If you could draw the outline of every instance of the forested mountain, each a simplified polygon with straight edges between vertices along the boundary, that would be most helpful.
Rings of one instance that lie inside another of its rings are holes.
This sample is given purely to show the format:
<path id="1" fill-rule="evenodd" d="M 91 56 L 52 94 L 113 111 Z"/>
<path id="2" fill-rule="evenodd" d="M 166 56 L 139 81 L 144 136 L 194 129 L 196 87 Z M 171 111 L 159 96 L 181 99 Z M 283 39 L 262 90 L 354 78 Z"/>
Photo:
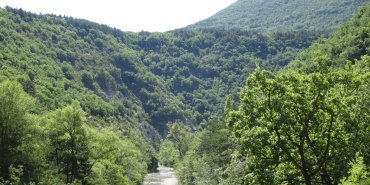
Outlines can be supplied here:
<path id="1" fill-rule="evenodd" d="M 255 68 L 258 65 L 265 69 L 277 70 L 286 65 L 292 59 L 298 51 L 309 46 L 312 41 L 319 37 L 319 33 L 309 32 L 281 32 L 261 34 L 254 32 L 230 30 L 207 29 L 203 30 L 193 31 L 182 30 L 161 34 L 150 34 L 140 33 L 140 37 L 138 43 L 143 54 L 142 58 L 144 64 L 153 73 L 166 82 L 170 91 L 186 106 L 186 110 L 191 111 L 192 116 L 189 122 L 197 125 L 200 123 L 206 124 L 211 118 L 220 117 L 223 112 L 223 107 L 226 95 L 230 94 L 237 95 L 238 90 L 242 86 L 245 79 Z M 172 117 L 174 119 L 168 121 L 175 121 L 178 117 L 166 114 L 154 121 L 154 124 L 159 124 L 160 120 L 167 119 Z M 163 112 L 171 112 L 176 109 L 171 108 Z"/>
<path id="2" fill-rule="evenodd" d="M 349 19 L 359 5 L 369 2 L 369 0 L 272 0 L 238 0 L 238 1 L 209 18 L 189 26 L 186 28 L 213 28 L 236 29 L 261 30 L 302 30 L 325 31 L 331 31 L 342 22 Z"/>
<path id="3" fill-rule="evenodd" d="M 310 30 L 292 29 L 263 32 L 255 30 L 217 28 L 183 29 L 162 33 L 137 32 L 125 32 L 84 20 L 52 15 L 40 15 L 8 7 L 0 11 L 0 184 L 34 183 L 43 184 L 141 184 L 145 173 L 156 168 L 158 158 L 164 164 L 175 165 L 181 184 L 248 184 L 250 172 L 245 160 L 249 151 L 245 150 L 246 140 L 240 140 L 238 133 L 249 132 L 234 126 L 233 122 L 242 117 L 245 99 L 238 100 L 238 94 L 242 89 L 242 96 L 246 91 L 245 80 L 249 75 L 256 76 L 258 71 L 265 70 L 276 72 L 280 70 L 316 72 L 310 62 L 315 53 L 327 57 L 329 61 L 337 56 L 339 61 L 355 61 L 368 52 L 368 31 L 364 24 L 368 22 L 368 9 L 363 8 L 351 22 L 327 40 L 322 39 L 310 49 L 297 57 L 298 53 L 307 48 L 328 30 Z M 352 152 L 338 174 L 334 180 L 344 177 L 349 168 L 348 161 L 354 159 Z M 300 178 L 298 169 L 292 171 L 292 178 Z M 367 157 L 367 147 L 357 155 Z M 230 113 L 225 117 L 230 127 L 225 125 L 224 112 Z M 346 145 L 355 144 L 361 147 L 366 145 L 353 142 Z M 337 47 L 327 47 L 326 43 L 332 43 Z M 294 63 L 285 69 L 290 61 L 295 59 Z M 344 20 L 346 13 L 339 12 L 344 16 L 337 21 Z M 326 50 L 332 54 L 326 56 Z M 322 51 L 314 47 L 326 49 Z M 361 63 L 356 69 L 363 67 Z M 353 152 L 358 152 L 356 147 Z"/>
<path id="4" fill-rule="evenodd" d="M 20 10 L 7 8 L 9 10 L 2 10 L 1 23 L 2 74 L 7 78 L 20 81 L 28 92 L 37 98 L 46 110 L 62 107 L 72 99 L 80 101 L 82 108 L 91 115 L 104 117 L 117 116 L 127 119 L 133 119 L 139 122 L 148 122 L 160 131 L 165 129 L 167 123 L 179 120 L 195 125 L 207 120 L 209 116 L 221 110 L 225 95 L 236 91 L 250 72 L 258 65 L 267 69 L 277 70 L 286 65 L 295 55 L 298 51 L 309 46 L 320 34 L 315 32 L 279 32 L 264 34 L 247 31 L 208 29 L 196 31 L 181 30 L 165 33 L 124 33 L 111 28 L 86 21 L 66 17 L 46 16 L 40 16 Z"/>

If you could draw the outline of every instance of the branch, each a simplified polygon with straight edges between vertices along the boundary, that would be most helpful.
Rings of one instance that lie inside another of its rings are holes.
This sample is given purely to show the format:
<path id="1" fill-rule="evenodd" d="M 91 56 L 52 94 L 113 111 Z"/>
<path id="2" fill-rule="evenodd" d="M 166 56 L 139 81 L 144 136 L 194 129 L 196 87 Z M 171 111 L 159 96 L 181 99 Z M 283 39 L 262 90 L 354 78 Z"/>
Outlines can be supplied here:
<path id="1" fill-rule="evenodd" d="M 288 139 L 295 147 L 299 148 L 300 147 L 299 144 L 294 141 L 290 134 L 286 131 L 285 134 L 287 135 Z"/>
<path id="2" fill-rule="evenodd" d="M 299 169 L 300 170 L 302 170 L 303 169 L 301 165 L 294 159 L 286 147 L 284 142 L 282 142 L 280 134 L 278 130 L 276 129 L 274 129 L 278 137 L 278 143 L 282 144 L 280 146 L 280 147 L 283 151 L 283 153 L 284 151 L 290 160 L 291 160 L 295 167 Z"/>
<path id="3" fill-rule="evenodd" d="M 314 171 L 314 174 L 318 173 L 326 163 L 329 151 L 331 139 L 331 131 L 333 126 L 334 118 L 334 113 L 331 113 L 330 121 L 329 123 L 329 127 L 327 133 L 327 139 L 325 148 L 324 153 L 323 153 L 321 158 L 316 154 L 314 155 L 318 158 L 317 161 L 318 168 Z"/>

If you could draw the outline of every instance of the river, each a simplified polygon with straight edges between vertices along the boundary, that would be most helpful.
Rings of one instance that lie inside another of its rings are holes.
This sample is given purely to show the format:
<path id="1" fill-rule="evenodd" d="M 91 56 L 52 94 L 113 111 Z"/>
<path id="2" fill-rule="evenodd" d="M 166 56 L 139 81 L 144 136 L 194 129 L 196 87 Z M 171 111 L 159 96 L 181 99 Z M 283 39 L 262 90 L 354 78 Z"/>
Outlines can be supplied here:
<path id="1" fill-rule="evenodd" d="M 158 172 L 156 173 L 151 173 L 146 175 L 144 181 L 144 185 L 179 185 L 178 181 L 172 168 L 161 166 L 158 167 Z"/>

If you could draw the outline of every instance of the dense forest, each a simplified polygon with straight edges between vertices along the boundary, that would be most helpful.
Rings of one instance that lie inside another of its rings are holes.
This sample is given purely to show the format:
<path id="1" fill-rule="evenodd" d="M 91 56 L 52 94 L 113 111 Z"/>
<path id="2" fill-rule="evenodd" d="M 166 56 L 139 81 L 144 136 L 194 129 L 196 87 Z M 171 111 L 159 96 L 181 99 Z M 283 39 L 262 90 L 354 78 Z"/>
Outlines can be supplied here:
<path id="1" fill-rule="evenodd" d="M 319 24 L 312 24 L 315 29 L 299 29 L 299 19 L 295 27 L 279 30 L 267 28 L 264 32 L 253 29 L 228 29 L 221 27 L 190 29 L 186 28 L 163 33 L 127 32 L 79 19 L 52 15 L 40 15 L 8 7 L 0 11 L 0 184 L 142 184 L 145 173 L 156 171 L 158 160 L 161 164 L 174 167 L 181 184 L 366 184 L 370 182 L 369 171 L 370 158 L 369 95 L 370 6 L 360 8 L 351 20 L 338 28 L 336 32 L 328 35 L 329 31 L 346 18 L 362 1 L 351 3 L 329 3 L 321 8 L 338 7 L 336 19 L 331 19 L 331 14 L 320 14 L 321 18 L 331 21 L 326 28 Z M 306 25 L 316 17 L 306 18 Z"/>
<path id="2" fill-rule="evenodd" d="M 188 26 L 189 29 L 208 28 L 217 28 L 259 30 L 318 30 L 330 32 L 342 22 L 349 19 L 356 10 L 358 6 L 369 2 L 369 0 L 272 0 L 238 0 L 233 4 L 210 17 L 204 20 Z"/>
<path id="3" fill-rule="evenodd" d="M 166 142 L 161 145 L 161 155 L 168 155 L 173 157 L 163 157 L 159 160 L 175 165 L 182 184 L 364 184 L 370 184 L 369 166 L 370 162 L 370 122 L 369 118 L 370 96 L 370 59 L 369 55 L 370 49 L 370 5 L 359 9 L 351 20 L 338 28 L 329 38 L 318 40 L 308 49 L 300 53 L 288 66 L 277 72 L 258 68 L 248 77 L 244 86 L 240 92 L 240 99 L 235 100 L 229 96 L 226 100 L 224 119 L 217 120 L 206 128 L 195 133 L 189 132 L 189 128 L 172 125 Z M 169 150 L 180 151 L 170 154 Z M 186 152 L 182 151 L 185 147 Z"/>

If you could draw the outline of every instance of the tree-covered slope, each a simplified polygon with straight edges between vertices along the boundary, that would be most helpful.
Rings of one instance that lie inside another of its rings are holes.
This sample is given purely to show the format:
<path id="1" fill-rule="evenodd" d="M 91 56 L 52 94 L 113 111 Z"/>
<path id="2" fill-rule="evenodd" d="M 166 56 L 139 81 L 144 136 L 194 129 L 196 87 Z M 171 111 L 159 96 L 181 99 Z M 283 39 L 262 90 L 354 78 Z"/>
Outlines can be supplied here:
<path id="1" fill-rule="evenodd" d="M 369 168 L 370 162 L 370 110 L 370 49 L 370 4 L 361 8 L 355 13 L 350 21 L 343 24 L 327 38 L 318 40 L 311 46 L 302 52 L 286 67 L 279 71 L 270 71 L 262 69 L 257 69 L 249 76 L 240 92 L 239 102 L 234 102 L 232 97 L 227 98 L 225 109 L 226 115 L 223 119 L 215 120 L 205 128 L 194 133 L 189 132 L 189 128 L 175 124 L 170 127 L 170 135 L 161 146 L 160 160 L 174 166 L 181 184 L 288 184 L 370 184 L 370 178 Z M 186 155 L 180 155 L 179 150 Z"/>
<path id="2" fill-rule="evenodd" d="M 249 76 L 240 92 L 239 103 L 234 103 L 232 97 L 228 97 L 225 108 L 226 116 L 220 120 L 215 120 L 204 129 L 191 134 L 188 128 L 174 124 L 170 129 L 170 134 L 166 141 L 162 143 L 160 160 L 174 166 L 182 184 L 295 184 L 370 184 L 370 140 L 369 136 L 370 132 L 369 108 L 370 104 L 370 41 L 370 4 L 359 9 L 349 22 L 342 25 L 326 39 L 320 39 L 307 49 L 302 52 L 285 68 L 279 71 L 270 71 L 262 69 L 257 69 Z M 172 156 L 168 151 L 174 151 Z"/>
<path id="3" fill-rule="evenodd" d="M 127 71 L 136 73 L 126 80 L 135 83 L 136 77 L 142 83 L 155 86 L 157 93 L 163 92 L 161 97 L 171 96 L 156 78 L 145 70 L 135 57 L 134 52 L 123 45 L 119 45 L 117 40 L 113 35 L 115 30 L 101 25 L 99 30 L 88 26 L 99 26 L 86 21 L 50 16 L 44 16 L 28 13 L 24 11 L 9 8 L 6 10 L 0 8 L 0 131 L 1 135 L 0 144 L 0 183 L 8 184 L 33 182 L 43 184 L 83 183 L 100 184 L 118 182 L 126 184 L 136 184 L 141 183 L 143 177 L 155 162 L 155 148 L 159 141 L 159 136 L 156 130 L 150 124 L 150 119 L 141 100 L 122 82 L 122 76 L 130 74 L 123 74 L 119 67 L 126 63 Z M 105 169 L 114 169 L 114 175 Z M 86 33 L 85 27 L 92 31 Z M 162 98 L 157 100 L 166 103 Z M 109 30 L 110 34 L 102 32 Z"/>
<path id="4" fill-rule="evenodd" d="M 311 42 L 317 38 L 320 34 L 311 32 L 285 32 L 269 34 L 262 34 L 257 32 L 215 29 L 206 29 L 195 31 L 182 30 L 161 34 L 149 34 L 141 33 L 139 41 L 140 50 L 144 55 L 142 56 L 144 64 L 156 75 L 163 79 L 170 86 L 170 91 L 176 95 L 187 107 L 193 114 L 193 122 L 197 124 L 202 122 L 206 123 L 210 117 L 218 116 L 222 115 L 224 102 L 226 95 L 230 94 L 237 95 L 238 88 L 242 86 L 245 78 L 259 65 L 265 69 L 277 70 L 286 65 L 289 60 L 293 59 L 297 52 L 309 46 Z"/>
<path id="5" fill-rule="evenodd" d="M 342 22 L 349 19 L 359 5 L 369 2 L 368 0 L 284 0 L 276 0 L 272 1 L 268 0 L 238 0 L 238 1 L 216 14 L 204 20 L 189 26 L 186 28 L 213 28 L 238 29 L 269 30 L 310 30 L 331 31 Z"/>
<path id="6" fill-rule="evenodd" d="M 328 65 L 333 68 L 338 67 L 344 67 L 348 61 L 349 62 L 355 63 L 356 60 L 360 60 L 365 55 L 370 55 L 370 36 L 369 5 L 360 8 L 353 16 L 351 20 L 341 25 L 335 32 L 331 34 L 329 38 L 320 39 L 302 53 L 298 54 L 297 58 L 288 65 L 285 70 L 299 70 L 307 72 L 311 72 L 315 71 L 317 66 L 315 67 L 319 61 L 315 59 L 316 56 L 320 56 L 330 61 Z"/>
<path id="7" fill-rule="evenodd" d="M 228 123 L 232 129 L 233 137 L 242 147 L 241 152 L 248 156 L 247 166 L 254 169 L 244 172 L 255 176 L 249 179 L 261 184 L 272 183 L 276 184 L 301 182 L 307 184 L 337 184 L 345 182 L 349 184 L 368 184 L 370 180 L 368 173 L 370 150 L 369 144 L 370 122 L 369 118 L 370 94 L 370 49 L 370 26 L 370 5 L 359 9 L 350 21 L 342 26 L 328 38 L 320 40 L 298 56 L 286 69 L 276 74 L 262 70 L 258 70 L 248 78 L 245 86 L 241 92 L 241 104 L 237 111 L 233 111 L 229 114 Z M 348 177 L 349 171 L 358 170 L 352 177 Z M 357 169 L 353 169 L 353 164 L 360 160 Z"/>
<path id="8" fill-rule="evenodd" d="M 41 104 L 48 110 L 58 108 L 65 105 L 73 99 L 80 101 L 84 110 L 94 116 L 106 117 L 113 116 L 118 116 L 131 122 L 148 123 L 158 109 L 170 106 L 178 110 L 174 119 L 184 119 L 185 114 L 181 104 L 172 94 L 164 82 L 149 71 L 140 59 L 140 54 L 118 39 L 128 39 L 130 35 L 107 27 L 81 20 L 51 16 L 40 16 L 22 11 L 23 10 L 8 9 L 9 11 L 1 10 L 1 75 L 21 82 L 29 93 L 38 99 Z M 116 31 L 119 35 L 115 37 Z"/>
<path id="9" fill-rule="evenodd" d="M 108 117 L 113 116 L 133 123 L 138 122 L 149 123 L 164 135 L 166 128 L 166 124 L 179 120 L 191 125 L 196 125 L 202 122 L 206 122 L 213 115 L 221 115 L 225 95 L 230 93 L 235 94 L 248 74 L 257 65 L 267 69 L 276 70 L 287 64 L 295 55 L 298 51 L 307 47 L 319 36 L 319 32 L 294 31 L 263 34 L 258 32 L 216 29 L 207 29 L 195 31 L 181 30 L 164 33 L 125 33 L 111 28 L 86 21 L 65 17 L 37 15 L 20 10 L 9 8 L 1 11 L 1 72 L 4 77 L 20 81 L 28 92 L 38 99 L 45 109 L 54 109 L 65 105 L 73 99 L 79 100 L 84 110 L 94 116 Z"/>

